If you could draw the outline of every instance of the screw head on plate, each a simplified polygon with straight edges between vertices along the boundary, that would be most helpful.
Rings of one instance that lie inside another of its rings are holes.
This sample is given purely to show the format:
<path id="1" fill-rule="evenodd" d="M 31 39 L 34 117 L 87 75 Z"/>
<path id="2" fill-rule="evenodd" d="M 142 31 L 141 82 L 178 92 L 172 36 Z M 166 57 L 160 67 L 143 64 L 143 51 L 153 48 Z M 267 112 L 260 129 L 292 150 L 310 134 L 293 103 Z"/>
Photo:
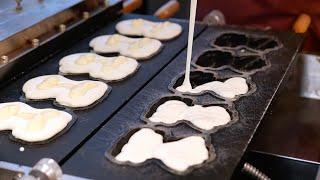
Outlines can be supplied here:
<path id="1" fill-rule="evenodd" d="M 18 178 L 22 178 L 23 176 L 23 174 L 21 173 L 19 173 L 15 176 Z"/>
<path id="2" fill-rule="evenodd" d="M 85 11 L 83 13 L 83 19 L 88 19 L 90 16 L 89 12 Z"/>
<path id="3" fill-rule="evenodd" d="M 9 61 L 9 57 L 5 55 L 1 56 L 1 63 L 4 64 L 8 63 Z"/>
<path id="4" fill-rule="evenodd" d="M 66 25 L 64 24 L 60 24 L 59 27 L 59 31 L 61 32 L 65 32 L 66 30 Z"/>
<path id="5" fill-rule="evenodd" d="M 40 40 L 36 38 L 32 39 L 31 43 L 32 41 L 32 47 L 35 48 L 39 46 L 40 44 Z"/>

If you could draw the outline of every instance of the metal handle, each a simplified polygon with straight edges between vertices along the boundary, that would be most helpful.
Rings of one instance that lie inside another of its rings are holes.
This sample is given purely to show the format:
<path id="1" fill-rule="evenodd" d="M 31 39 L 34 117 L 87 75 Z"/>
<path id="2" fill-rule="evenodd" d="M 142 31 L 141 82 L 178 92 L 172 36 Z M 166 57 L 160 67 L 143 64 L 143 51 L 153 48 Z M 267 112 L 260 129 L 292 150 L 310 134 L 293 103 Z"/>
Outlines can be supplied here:
<path id="1" fill-rule="evenodd" d="M 123 13 L 129 13 L 134 11 L 138 9 L 142 6 L 143 2 L 142 0 L 126 0 L 125 2 L 124 0 L 123 7 Z"/>
<path id="2" fill-rule="evenodd" d="M 311 17 L 309 15 L 305 14 L 301 14 L 297 19 L 294 24 L 293 27 L 294 32 L 299 33 L 305 33 L 308 29 L 310 27 L 311 21 Z"/>
<path id="3" fill-rule="evenodd" d="M 155 16 L 161 19 L 164 19 L 169 18 L 175 15 L 180 9 L 180 3 L 176 0 L 171 0 L 165 4 L 156 11 L 154 15 Z"/>

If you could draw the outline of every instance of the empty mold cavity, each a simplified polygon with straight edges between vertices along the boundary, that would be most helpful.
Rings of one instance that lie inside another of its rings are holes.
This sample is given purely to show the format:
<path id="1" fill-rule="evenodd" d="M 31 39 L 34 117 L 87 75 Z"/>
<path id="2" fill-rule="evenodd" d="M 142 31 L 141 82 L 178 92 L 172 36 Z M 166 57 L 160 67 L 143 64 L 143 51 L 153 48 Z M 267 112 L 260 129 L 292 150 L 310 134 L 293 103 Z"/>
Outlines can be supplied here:
<path id="1" fill-rule="evenodd" d="M 194 70 L 190 72 L 190 82 L 193 89 L 202 85 L 215 81 L 223 82 L 224 83 L 230 79 L 241 78 L 241 80 L 234 84 L 234 88 L 230 83 L 228 85 L 224 84 L 217 84 L 215 87 L 219 88 L 215 90 L 211 89 L 195 92 L 181 92 L 176 89 L 183 84 L 185 74 L 183 73 L 179 74 L 177 77 L 172 80 L 168 87 L 171 92 L 177 93 L 181 93 L 184 95 L 189 95 L 198 96 L 203 94 L 208 93 L 218 98 L 228 100 L 234 101 L 244 96 L 248 96 L 256 91 L 256 85 L 251 81 L 250 77 L 241 75 L 227 76 L 222 76 L 224 77 L 219 76 L 213 72 L 207 71 Z M 225 91 L 224 93 L 223 86 L 227 86 Z M 233 88 L 234 89 L 238 90 L 233 92 Z M 245 79 L 245 83 L 243 83 L 243 79 Z"/>
<path id="2" fill-rule="evenodd" d="M 209 82 L 216 81 L 217 81 L 217 78 L 214 76 L 218 76 L 217 75 L 211 72 L 197 71 L 191 71 L 190 74 L 190 81 L 192 88 L 194 88 L 200 85 L 202 85 Z M 176 79 L 174 83 L 172 83 L 170 88 L 171 90 L 175 90 L 175 89 L 183 84 L 184 80 L 184 78 L 185 74 L 183 73 Z"/>
<path id="3" fill-rule="evenodd" d="M 196 103 L 193 99 L 181 96 L 164 96 L 153 103 L 141 116 L 142 120 L 151 125 L 159 125 L 167 127 L 173 127 L 183 123 L 187 124 L 190 127 L 198 131 L 205 133 L 213 133 L 220 129 L 228 126 L 234 123 L 238 120 L 238 113 L 232 104 L 225 102 L 217 102 L 206 104 Z M 196 112 L 195 118 L 187 119 L 189 120 L 183 119 L 179 119 L 182 115 L 178 108 L 171 107 L 177 110 L 171 113 L 166 113 L 163 105 L 174 101 L 180 101 L 190 107 L 187 108 L 194 108 L 193 110 L 191 109 L 186 110 L 187 113 L 185 117 L 192 117 L 192 111 Z M 162 121 L 154 121 L 155 119 L 152 120 L 151 118 L 155 118 L 157 119 L 164 113 L 166 118 L 170 118 L 170 120 L 166 122 Z M 197 114 L 198 111 L 202 113 L 207 115 L 201 118 L 201 114 Z M 215 109 L 205 110 L 208 107 L 215 107 Z M 199 106 L 204 107 L 201 109 L 195 106 Z M 154 116 L 152 116 L 156 113 L 161 113 Z M 171 121 L 171 119 L 175 119 L 177 121 Z M 203 120 L 204 117 L 209 119 Z M 157 109 L 161 106 L 161 110 Z M 173 114 L 174 113 L 179 113 L 177 114 Z M 169 115 L 172 114 L 172 115 L 172 117 Z"/>
<path id="4" fill-rule="evenodd" d="M 279 45 L 279 44 L 276 40 L 269 38 L 249 38 L 249 40 L 247 46 L 251 48 L 252 49 L 254 49 L 264 51 L 264 50 L 277 48 Z"/>
<path id="5" fill-rule="evenodd" d="M 167 136 L 168 132 L 157 130 L 152 127 L 148 126 L 143 126 L 145 127 L 141 127 L 134 129 L 130 130 L 128 133 L 121 137 L 120 138 L 114 145 L 110 151 L 106 151 L 105 153 L 105 157 L 112 162 L 120 165 L 124 165 L 142 168 L 150 163 L 154 163 L 158 165 L 164 169 L 174 174 L 179 175 L 184 175 L 189 173 L 195 169 L 199 168 L 212 161 L 216 158 L 216 155 L 213 146 L 212 146 L 210 137 L 199 135 L 194 135 L 192 136 L 200 137 L 204 140 L 205 144 L 205 147 L 208 153 L 208 158 L 202 162 L 202 163 L 190 166 L 185 170 L 181 171 L 170 168 L 161 160 L 157 158 L 153 157 L 144 161 L 140 163 L 135 163 L 128 161 L 118 161 L 116 158 L 121 152 L 123 148 L 129 141 L 132 136 L 141 130 L 144 129 L 152 130 L 163 137 L 163 143 L 166 143 L 178 141 L 187 138 L 191 137 L 191 134 L 190 136 L 176 137 L 175 138 Z M 189 149 L 191 148 L 186 148 Z"/>
<path id="6" fill-rule="evenodd" d="M 228 33 L 221 35 L 215 40 L 214 44 L 219 46 L 222 47 L 236 47 L 242 45 L 246 45 L 248 40 L 246 36 L 242 34 Z"/>
<path id="7" fill-rule="evenodd" d="M 253 73 L 257 71 L 263 70 L 270 64 L 265 59 L 259 56 L 255 55 L 245 55 L 237 56 L 232 53 L 227 51 L 213 50 L 207 50 L 199 55 L 194 62 L 196 66 L 199 66 L 206 69 L 218 70 L 229 67 L 230 69 L 240 73 Z"/>
<path id="8" fill-rule="evenodd" d="M 211 50 L 213 51 L 207 51 L 201 54 L 196 61 L 196 64 L 200 66 L 205 67 L 218 68 L 223 66 L 232 64 L 234 58 L 232 54 L 233 53 L 221 51 L 215 50 Z"/>
<path id="9" fill-rule="evenodd" d="M 213 44 L 216 46 L 222 47 L 226 47 L 235 48 L 241 46 L 245 46 L 250 48 L 254 50 L 262 51 L 275 49 L 279 47 L 281 45 L 278 41 L 271 37 L 252 35 L 241 34 L 235 33 L 225 33 L 216 38 L 216 39 Z"/>
<path id="10" fill-rule="evenodd" d="M 242 56 L 240 57 L 235 57 L 233 63 L 229 66 L 231 66 L 235 69 L 239 71 L 246 72 L 250 72 L 250 71 L 262 69 L 263 67 L 267 66 L 267 65 L 266 61 L 261 58 L 257 56 Z"/>

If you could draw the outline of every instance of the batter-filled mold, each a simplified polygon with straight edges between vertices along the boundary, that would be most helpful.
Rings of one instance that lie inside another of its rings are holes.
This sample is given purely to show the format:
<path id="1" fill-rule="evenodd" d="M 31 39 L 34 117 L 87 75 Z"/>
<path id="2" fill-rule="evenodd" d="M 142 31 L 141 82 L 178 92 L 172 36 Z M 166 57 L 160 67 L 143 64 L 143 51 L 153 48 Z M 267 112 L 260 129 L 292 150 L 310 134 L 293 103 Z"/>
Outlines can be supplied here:
<path id="1" fill-rule="evenodd" d="M 230 101 L 235 101 L 242 97 L 248 96 L 256 91 L 256 85 L 252 82 L 250 77 L 245 75 L 220 76 L 213 72 L 204 70 L 192 70 L 190 73 L 190 82 L 193 90 L 185 92 L 178 88 L 183 84 L 185 73 L 182 73 L 172 80 L 168 87 L 171 92 L 178 93 L 185 95 L 199 96 L 207 93 L 212 95 L 218 98 Z"/>
<path id="2" fill-rule="evenodd" d="M 240 54 L 227 50 L 219 50 L 215 49 L 217 50 L 206 50 L 195 56 L 193 61 L 192 63 L 194 66 L 199 68 L 213 71 L 218 70 L 229 69 L 235 72 L 243 74 L 253 74 L 260 71 L 264 71 L 265 70 L 271 66 L 270 62 L 265 58 L 266 57 L 261 55 L 247 54 Z"/>
<path id="3" fill-rule="evenodd" d="M 182 29 L 181 25 L 167 21 L 163 22 L 155 22 L 143 19 L 128 19 L 130 20 L 126 20 L 119 22 L 116 26 L 116 30 L 121 34 L 128 36 L 142 36 L 154 39 L 163 40 L 161 41 L 171 40 L 177 37 L 181 34 L 182 30 Z"/>
<path id="4" fill-rule="evenodd" d="M 89 44 L 90 47 L 94 52 L 103 56 L 108 56 L 108 54 L 113 54 L 111 55 L 119 54 L 123 56 L 133 58 L 139 60 L 144 60 L 149 59 L 154 56 L 158 54 L 162 49 L 163 48 L 163 44 L 158 40 L 147 38 L 132 38 L 124 36 L 118 34 L 115 34 L 111 35 L 107 35 L 99 36 L 91 40 Z"/>
<path id="5" fill-rule="evenodd" d="M 96 105 L 102 101 L 108 96 L 111 91 L 111 87 L 104 83 L 99 81 L 84 80 L 82 81 L 76 81 L 68 79 L 60 75 L 44 75 L 28 80 L 23 86 L 23 93 L 20 100 L 24 102 L 33 101 L 41 101 L 52 100 L 56 106 L 65 108 L 69 108 L 73 110 L 79 110 L 88 109 Z"/>
<path id="6" fill-rule="evenodd" d="M 226 102 L 200 103 L 191 98 L 182 96 L 169 95 L 162 97 L 153 103 L 152 103 L 150 107 L 142 114 L 141 119 L 150 125 L 156 126 L 160 125 L 166 127 L 174 127 L 182 123 L 186 124 L 192 128 L 205 134 L 209 134 L 213 133 L 222 128 L 228 127 L 239 120 L 238 113 L 232 103 Z"/>
<path id="7" fill-rule="evenodd" d="M 139 69 L 140 65 L 135 59 L 129 58 L 123 56 L 109 57 L 105 57 L 92 53 L 77 53 L 66 56 L 60 60 L 59 65 L 59 74 L 64 75 L 84 75 L 89 74 L 91 79 L 104 81 L 108 83 L 111 82 L 117 82 L 122 81 L 134 75 Z"/>
<path id="8" fill-rule="evenodd" d="M 220 35 L 212 42 L 212 46 L 216 47 L 231 48 L 248 48 L 255 51 L 263 52 L 263 53 L 272 51 L 280 48 L 281 47 L 281 43 L 275 38 L 271 36 L 263 36 L 248 34 L 244 34 L 237 32 L 229 32 Z"/>
<path id="9" fill-rule="evenodd" d="M 209 137 L 199 135 L 195 135 L 182 137 L 171 137 L 167 136 L 168 132 L 157 130 L 149 126 L 144 126 L 132 130 L 120 138 L 111 150 L 105 152 L 105 157 L 116 164 L 142 168 L 150 163 L 155 163 L 166 170 L 174 174 L 180 175 L 184 175 L 189 173 L 195 169 L 200 168 L 209 162 L 213 161 L 216 157 L 215 152 Z"/>
<path id="10" fill-rule="evenodd" d="M 73 112 L 48 108 L 44 109 L 40 109 L 34 108 L 26 104 L 19 102 L 11 102 L 9 103 L 0 103 L 0 112 L 1 116 L 0 129 L 1 134 L 5 134 L 9 136 L 10 140 L 17 142 L 24 145 L 31 145 L 29 146 L 47 144 L 53 141 L 64 134 L 73 126 L 77 119 Z"/>

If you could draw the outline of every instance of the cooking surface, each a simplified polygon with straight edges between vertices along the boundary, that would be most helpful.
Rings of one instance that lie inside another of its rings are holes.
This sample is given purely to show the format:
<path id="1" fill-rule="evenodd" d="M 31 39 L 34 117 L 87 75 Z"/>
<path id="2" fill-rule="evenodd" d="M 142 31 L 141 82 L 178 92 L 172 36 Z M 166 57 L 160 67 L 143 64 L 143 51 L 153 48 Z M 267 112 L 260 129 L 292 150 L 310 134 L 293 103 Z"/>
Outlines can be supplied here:
<path id="1" fill-rule="evenodd" d="M 132 130 L 140 127 L 144 125 L 141 116 L 149 107 L 153 103 L 161 97 L 167 95 L 172 95 L 168 89 L 169 82 L 184 71 L 186 52 L 184 51 L 160 73 L 133 98 L 107 123 L 81 148 L 62 166 L 65 172 L 79 175 L 96 179 L 168 179 L 174 179 L 178 177 L 163 169 L 158 163 L 152 160 L 143 165 L 134 167 L 117 165 L 108 160 L 104 156 L 105 152 L 111 152 L 119 138 Z M 288 33 L 276 33 L 276 35 L 283 44 L 283 47 L 276 51 L 268 53 L 266 57 L 271 63 L 271 67 L 263 71 L 257 73 L 251 76 L 253 81 L 257 86 L 257 91 L 247 97 L 243 97 L 235 102 L 236 109 L 239 113 L 240 120 L 229 127 L 224 128 L 211 135 L 211 141 L 215 149 L 217 157 L 215 161 L 205 164 L 202 167 L 183 177 L 183 179 L 205 178 L 226 179 L 230 178 L 253 135 L 272 99 L 277 91 L 293 63 L 294 59 L 292 55 L 296 53 L 302 40 L 300 36 Z M 214 27 L 216 28 L 207 28 L 195 41 L 193 52 L 195 57 L 199 53 L 211 47 L 210 44 L 214 38 L 227 30 L 238 30 L 231 27 L 223 28 Z M 159 126 L 157 128 L 166 132 L 169 137 L 184 137 L 190 135 L 196 135 L 200 133 L 183 123 L 171 128 Z M 219 100 L 209 95 L 205 95 L 198 98 L 199 103 L 211 103 Z M 253 31 L 247 30 L 243 31 L 263 36 L 266 32 Z M 220 71 L 220 74 L 235 74 L 228 71 Z"/>
<path id="2" fill-rule="evenodd" d="M 77 121 L 71 129 L 65 134 L 58 138 L 53 142 L 46 145 L 38 146 L 25 146 L 25 151 L 20 153 L 19 149 L 22 145 L 11 141 L 6 134 L 0 134 L 0 141 L 2 148 L 0 148 L 0 160 L 25 165 L 31 166 L 43 157 L 50 157 L 61 163 L 65 160 L 83 143 L 102 125 L 106 122 L 133 96 L 151 79 L 177 55 L 187 44 L 187 23 L 184 21 L 176 21 L 182 25 L 184 30 L 180 37 L 172 41 L 164 42 L 164 48 L 158 55 L 148 60 L 140 62 L 141 66 L 137 73 L 128 79 L 118 83 L 109 83 L 112 87 L 112 91 L 108 97 L 92 108 L 86 110 L 76 111 L 73 113 L 77 116 Z M 89 51 L 89 41 L 94 37 L 105 34 L 110 34 L 115 32 L 114 26 L 118 21 L 131 18 L 138 18 L 143 16 L 133 15 L 125 15 L 115 21 L 109 23 L 103 28 L 93 33 L 88 37 L 75 43 L 72 47 L 68 47 L 60 53 L 49 59 L 44 63 L 8 85 L 0 90 L 1 97 L 1 102 L 19 101 L 22 94 L 21 88 L 25 82 L 31 78 L 47 74 L 54 74 L 58 73 L 58 63 L 61 58 L 69 54 Z M 29 104 L 38 108 L 56 108 L 51 101 L 43 101 L 39 102 L 30 102 Z M 77 80 L 89 78 L 85 76 L 68 76 L 68 78 Z M 199 34 L 205 27 L 198 25 L 196 29 L 196 34 Z M 149 16 L 144 18 L 150 19 Z"/>
<path id="3" fill-rule="evenodd" d="M 182 35 L 175 39 L 164 43 L 164 49 L 156 56 L 146 61 L 141 61 L 141 66 L 138 72 L 128 79 L 117 83 L 108 83 L 113 87 L 110 95 L 100 103 L 92 108 L 74 112 L 78 120 L 68 132 L 49 144 L 33 146 L 20 144 L 9 140 L 8 135 L 4 133 L 0 134 L 0 160 L 31 166 L 41 158 L 46 157 L 52 158 L 58 161 L 66 173 L 97 179 L 113 179 L 126 178 L 147 179 L 154 178 L 173 179 L 179 177 L 159 167 L 159 162 L 151 161 L 143 165 L 135 167 L 127 166 L 122 166 L 112 163 L 104 157 L 105 152 L 111 152 L 117 141 L 124 135 L 144 124 L 141 117 L 155 101 L 166 95 L 173 95 L 168 87 L 171 81 L 184 71 L 185 63 L 188 25 L 186 21 L 172 20 L 184 26 Z M 234 102 L 236 111 L 238 111 L 240 119 L 234 124 L 229 127 L 222 128 L 218 132 L 211 134 L 211 140 L 207 143 L 212 143 L 218 157 L 215 161 L 204 164 L 201 168 L 196 169 L 183 178 L 189 179 L 197 177 L 223 179 L 230 178 L 270 103 L 293 63 L 295 55 L 299 48 L 303 37 L 290 33 L 276 33 L 261 31 L 239 29 L 232 27 L 221 27 L 207 28 L 198 24 L 196 28 L 196 39 L 194 47 L 194 56 L 199 58 L 205 50 L 231 51 L 235 62 L 243 59 L 245 63 L 237 64 L 226 60 L 223 54 L 220 64 L 215 60 L 211 64 L 201 63 L 200 70 L 217 71 L 219 76 L 236 75 L 238 73 L 223 69 L 227 67 L 237 72 L 244 71 L 246 75 L 250 75 L 257 87 L 257 91 Z M 70 54 L 89 51 L 88 43 L 94 37 L 105 34 L 115 33 L 114 27 L 117 21 L 133 18 L 139 18 L 154 19 L 148 16 L 124 15 L 119 18 L 107 24 L 100 30 L 89 30 L 89 36 L 81 37 L 72 46 L 68 47 L 56 54 L 50 54 L 44 63 L 27 72 L 21 77 L 13 80 L 6 86 L 0 89 L 1 102 L 21 101 L 21 89 L 24 83 L 31 78 L 47 74 L 58 74 L 58 61 L 63 57 Z M 167 136 L 174 138 L 200 134 L 200 132 L 193 129 L 186 124 L 182 123 L 170 128 L 160 126 L 156 128 L 165 131 Z M 223 100 L 207 94 L 195 98 L 199 104 L 220 102 Z M 37 108 L 56 108 L 51 101 L 27 102 Z M 275 45 L 274 41 L 262 38 L 267 34 L 276 36 L 280 43 Z M 68 76 L 68 78 L 77 80 L 88 79 L 88 76 Z M 60 48 L 66 46 L 62 40 L 56 42 L 55 48 L 59 44 Z M 217 54 L 211 53 L 206 59 L 216 59 Z M 240 59 L 253 54 L 261 56 L 261 59 L 254 57 Z M 217 42 L 213 42 L 217 36 L 224 37 Z M 34 54 L 26 57 L 34 59 L 38 57 Z M 25 148 L 24 152 L 18 151 L 21 146 Z M 195 57 L 192 63 L 199 65 Z M 227 36 L 222 35 L 228 30 Z"/>

